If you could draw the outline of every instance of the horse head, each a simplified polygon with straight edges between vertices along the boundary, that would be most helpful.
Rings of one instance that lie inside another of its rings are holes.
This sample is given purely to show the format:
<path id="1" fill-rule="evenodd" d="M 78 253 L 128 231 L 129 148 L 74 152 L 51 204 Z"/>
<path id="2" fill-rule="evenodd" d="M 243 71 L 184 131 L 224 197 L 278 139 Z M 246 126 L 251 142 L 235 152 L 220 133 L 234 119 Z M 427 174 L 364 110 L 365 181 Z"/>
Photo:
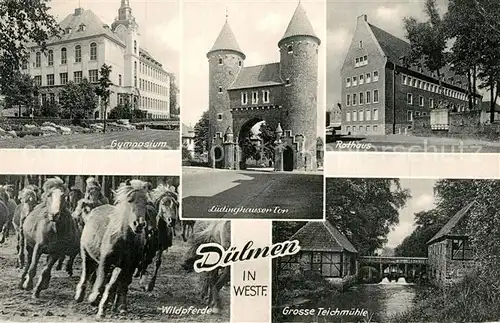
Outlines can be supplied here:
<path id="1" fill-rule="evenodd" d="M 10 184 L 6 184 L 8 185 L 4 185 L 5 192 L 6 192 L 10 200 L 11 199 L 15 199 L 15 193 L 16 189 L 14 185 Z"/>
<path id="2" fill-rule="evenodd" d="M 178 218 L 178 214 L 179 204 L 176 194 L 170 192 L 164 196 L 159 199 L 158 204 L 157 210 L 158 210 L 157 218 L 163 218 L 169 227 L 175 227 L 175 222 Z"/>
<path id="3" fill-rule="evenodd" d="M 83 196 L 83 195 L 82 191 L 78 188 L 74 186 L 73 185 L 70 189 L 66 199 L 69 204 L 71 209 L 74 210 L 76 207 L 78 202 Z"/>
<path id="4" fill-rule="evenodd" d="M 32 190 L 36 193 L 37 199 L 38 200 L 42 199 L 41 198 L 41 193 L 39 187 L 33 184 L 31 184 L 25 187 L 26 188 Z"/>
<path id="5" fill-rule="evenodd" d="M 43 192 L 42 198 L 45 202 L 46 207 L 49 218 L 52 221 L 58 221 L 59 217 L 65 208 L 66 197 L 68 190 L 62 179 L 56 177 L 48 179 L 44 184 L 43 187 L 44 194 Z"/>
<path id="6" fill-rule="evenodd" d="M 35 207 L 38 202 L 38 198 L 37 193 L 33 190 L 27 187 L 26 187 L 19 193 L 18 197 L 21 202 L 27 204 L 30 211 Z"/>
<path id="7" fill-rule="evenodd" d="M 127 180 L 124 185 L 121 185 L 115 193 L 115 206 L 128 205 L 132 212 L 124 212 L 127 217 L 128 225 L 132 231 L 138 233 L 142 231 L 146 223 L 146 216 L 148 201 L 148 193 L 151 188 L 151 183 L 138 180 Z"/>
<path id="8" fill-rule="evenodd" d="M 0 186 L 0 201 L 3 201 L 6 205 L 9 199 L 8 193 L 7 192 L 4 186 Z"/>

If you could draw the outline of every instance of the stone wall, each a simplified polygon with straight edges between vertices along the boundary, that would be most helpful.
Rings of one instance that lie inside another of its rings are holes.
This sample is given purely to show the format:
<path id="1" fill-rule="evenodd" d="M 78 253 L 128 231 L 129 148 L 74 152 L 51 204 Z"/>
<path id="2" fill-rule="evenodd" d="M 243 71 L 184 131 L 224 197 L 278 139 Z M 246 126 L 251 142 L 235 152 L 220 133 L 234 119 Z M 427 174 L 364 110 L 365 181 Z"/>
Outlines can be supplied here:
<path id="1" fill-rule="evenodd" d="M 474 261 L 468 260 L 451 260 L 452 248 L 452 241 L 448 239 L 434 243 L 428 247 L 428 276 L 431 283 L 439 287 L 446 287 L 462 279 L 469 270 L 473 269 L 475 265 Z"/>

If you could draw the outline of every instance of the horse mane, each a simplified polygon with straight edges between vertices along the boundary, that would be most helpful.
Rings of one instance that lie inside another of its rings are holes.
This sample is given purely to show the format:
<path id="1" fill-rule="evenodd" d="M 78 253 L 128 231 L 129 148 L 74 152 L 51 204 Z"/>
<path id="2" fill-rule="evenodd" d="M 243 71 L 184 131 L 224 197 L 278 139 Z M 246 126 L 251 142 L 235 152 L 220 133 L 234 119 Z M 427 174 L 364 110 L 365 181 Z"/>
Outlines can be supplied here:
<path id="1" fill-rule="evenodd" d="M 46 198 L 48 193 L 55 189 L 60 189 L 64 191 L 66 190 L 66 187 L 63 180 L 62 179 L 58 177 L 53 177 L 55 178 L 51 178 L 47 179 L 43 185 L 43 191 L 42 198 L 44 199 Z"/>
<path id="2" fill-rule="evenodd" d="M 198 247 L 203 244 L 210 243 L 217 243 L 224 247 L 224 248 L 228 248 L 227 241 L 222 241 L 222 235 L 224 231 L 226 225 L 231 223 L 225 219 L 220 221 L 210 221 L 207 227 L 201 231 L 196 233 L 192 235 L 191 245 L 186 255 L 186 259 L 185 264 L 194 264 L 195 260 L 199 258 L 200 256 L 196 254 Z M 230 235 L 230 231 L 228 234 Z"/>
<path id="3" fill-rule="evenodd" d="M 19 193 L 19 201 L 20 199 L 23 203 L 26 202 L 29 197 L 29 195 L 32 195 L 36 202 L 37 196 L 36 192 L 32 189 L 28 187 L 24 187 Z"/>
<path id="4" fill-rule="evenodd" d="M 160 184 L 154 189 L 150 192 L 150 198 L 156 209 L 158 210 L 161 200 L 165 197 L 169 197 L 173 204 L 178 207 L 179 203 L 178 200 L 178 196 L 176 192 L 174 190 L 176 189 L 172 186 L 171 186 Z"/>
<path id="5" fill-rule="evenodd" d="M 96 186 L 101 187 L 100 183 L 98 181 L 95 177 L 88 177 L 86 181 L 86 185 L 89 186 Z"/>

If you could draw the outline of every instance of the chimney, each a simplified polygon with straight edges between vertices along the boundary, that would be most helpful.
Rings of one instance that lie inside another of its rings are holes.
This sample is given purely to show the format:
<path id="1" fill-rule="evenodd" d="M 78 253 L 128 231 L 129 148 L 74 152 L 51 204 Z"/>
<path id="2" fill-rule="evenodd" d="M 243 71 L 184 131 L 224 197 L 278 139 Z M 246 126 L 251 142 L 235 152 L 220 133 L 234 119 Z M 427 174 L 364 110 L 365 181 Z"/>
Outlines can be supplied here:
<path id="1" fill-rule="evenodd" d="M 82 14 L 84 10 L 82 9 L 84 8 L 76 8 L 74 11 L 74 15 L 77 16 Z"/>
<path id="2" fill-rule="evenodd" d="M 367 22 L 367 15 L 365 14 L 358 16 L 357 20 L 358 22 L 359 23 L 365 21 L 363 22 Z"/>

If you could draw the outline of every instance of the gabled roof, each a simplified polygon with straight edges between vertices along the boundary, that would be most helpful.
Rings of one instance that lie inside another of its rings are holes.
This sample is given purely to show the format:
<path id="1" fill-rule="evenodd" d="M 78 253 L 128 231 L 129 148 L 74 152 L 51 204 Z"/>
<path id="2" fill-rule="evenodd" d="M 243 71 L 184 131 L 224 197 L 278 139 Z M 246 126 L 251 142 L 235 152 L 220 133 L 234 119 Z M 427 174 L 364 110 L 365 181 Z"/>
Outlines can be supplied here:
<path id="1" fill-rule="evenodd" d="M 353 253 L 357 253 L 357 251 L 348 239 L 328 221 L 323 221 L 321 222 L 309 222 L 296 232 L 291 238 L 291 240 L 298 240 L 302 251 L 315 251 L 338 252 L 347 251 Z"/>
<path id="2" fill-rule="evenodd" d="M 439 240 L 440 239 L 453 234 L 453 230 L 454 230 L 456 226 L 460 221 L 468 212 L 475 203 L 476 202 L 471 202 L 460 210 L 439 230 L 437 234 L 428 241 L 427 244 L 431 244 Z M 457 233 L 456 231 L 455 235 L 459 235 L 458 231 Z"/>
<path id="3" fill-rule="evenodd" d="M 229 50 L 237 52 L 241 54 L 245 59 L 245 56 L 238 44 L 235 36 L 227 20 L 226 21 L 221 30 L 212 48 L 207 54 L 207 56 L 212 52 L 220 50 Z"/>
<path id="4" fill-rule="evenodd" d="M 400 58 L 409 57 L 411 52 L 411 47 L 410 43 L 391 34 L 382 29 L 379 28 L 368 22 L 368 25 L 387 58 L 389 62 L 393 63 L 400 66 L 402 65 Z M 446 77 L 452 77 L 455 81 L 460 80 L 463 85 L 467 85 L 467 81 L 464 76 L 458 75 L 451 70 L 451 66 L 447 65 L 439 72 Z M 414 70 L 422 74 L 432 77 L 433 71 L 427 70 L 423 64 L 421 64 L 422 70 L 417 71 L 415 67 L 410 67 L 411 70 Z M 454 85 L 447 79 L 443 79 L 443 82 L 449 84 Z"/>
<path id="5" fill-rule="evenodd" d="M 279 42 L 278 47 L 282 41 L 290 37 L 299 36 L 310 36 L 316 38 L 319 44 L 321 43 L 320 39 L 316 35 L 313 28 L 301 3 L 299 2 L 292 17 L 286 30 L 283 36 Z"/>
<path id="6" fill-rule="evenodd" d="M 124 45 L 123 41 L 107 27 L 105 25 L 91 10 L 85 10 L 81 8 L 77 8 L 74 13 L 67 16 L 59 23 L 60 28 L 64 31 L 68 28 L 72 28 L 70 33 L 63 32 L 59 36 L 61 37 L 52 37 L 47 43 L 74 40 L 87 37 L 92 37 L 101 35 L 105 35 L 114 40 L 120 44 Z M 80 25 L 84 24 L 85 26 L 84 30 L 79 30 Z"/>
<path id="7" fill-rule="evenodd" d="M 233 84 L 229 88 L 229 90 L 246 88 L 279 85 L 283 84 L 280 75 L 280 63 L 269 63 L 271 64 L 266 64 L 246 67 L 242 68 Z"/>

